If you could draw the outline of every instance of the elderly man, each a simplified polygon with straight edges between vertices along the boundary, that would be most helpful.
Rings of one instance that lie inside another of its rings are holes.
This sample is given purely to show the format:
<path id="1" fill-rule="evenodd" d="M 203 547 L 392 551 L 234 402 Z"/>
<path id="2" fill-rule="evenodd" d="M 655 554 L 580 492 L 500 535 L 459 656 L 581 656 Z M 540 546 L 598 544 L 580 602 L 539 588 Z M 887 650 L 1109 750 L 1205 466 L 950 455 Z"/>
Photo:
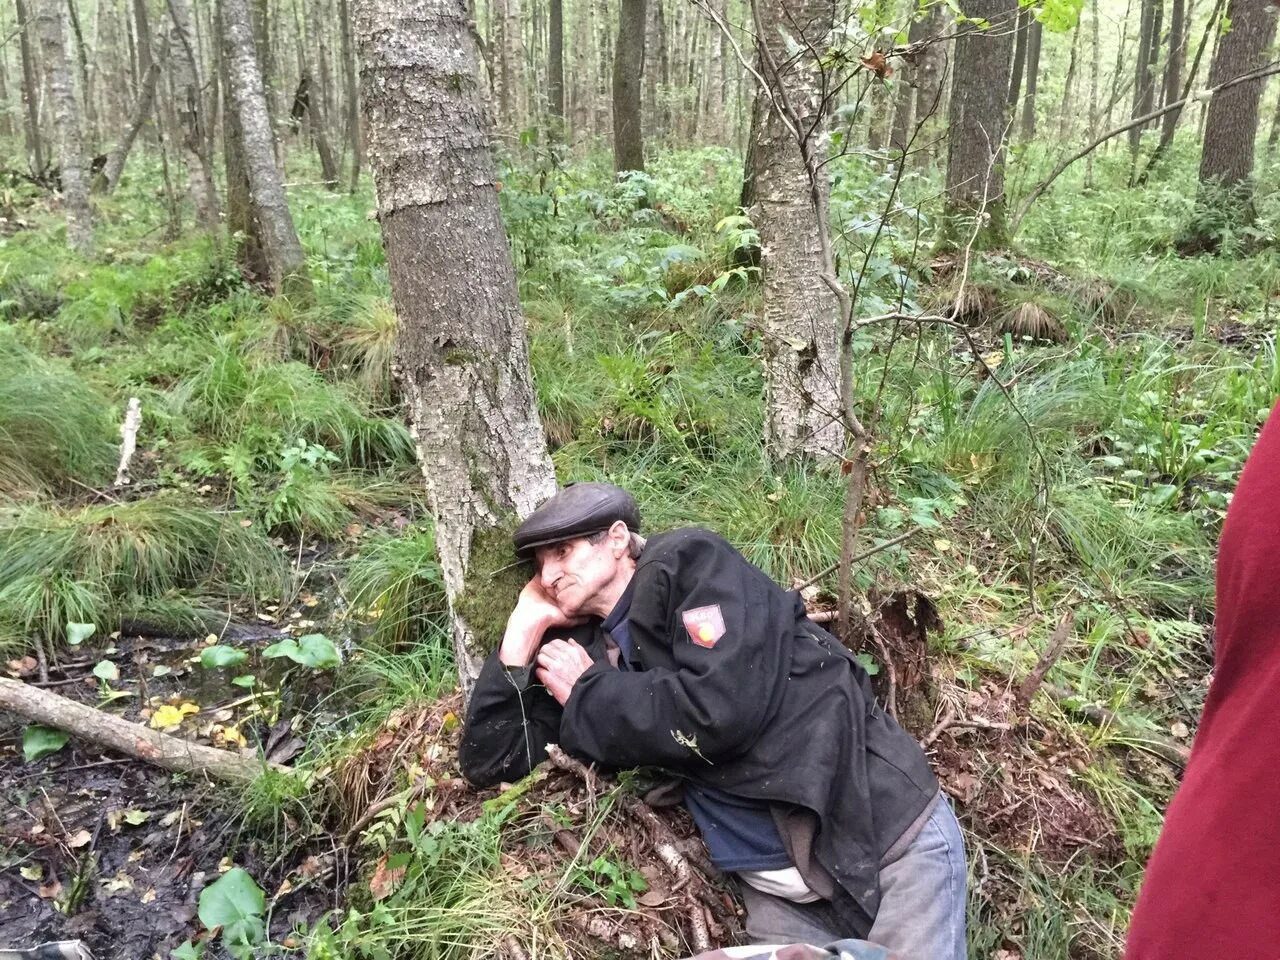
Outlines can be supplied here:
<path id="1" fill-rule="evenodd" d="M 739 877 L 753 942 L 825 944 L 859 938 L 884 947 L 901 960 L 956 960 L 965 956 L 965 865 L 961 832 L 918 744 L 876 705 L 867 675 L 844 647 L 808 619 L 800 597 L 779 587 L 720 537 L 700 529 L 679 529 L 641 541 L 639 510 L 628 492 L 607 484 L 571 484 L 544 504 L 514 533 L 517 555 L 534 560 L 537 570 L 512 612 L 500 648 L 487 660 L 473 694 L 459 758 L 464 775 L 479 786 L 522 777 L 544 757 L 546 744 L 557 743 L 572 755 L 615 768 L 649 765 L 665 769 L 683 780 L 686 804 L 719 868 Z"/>

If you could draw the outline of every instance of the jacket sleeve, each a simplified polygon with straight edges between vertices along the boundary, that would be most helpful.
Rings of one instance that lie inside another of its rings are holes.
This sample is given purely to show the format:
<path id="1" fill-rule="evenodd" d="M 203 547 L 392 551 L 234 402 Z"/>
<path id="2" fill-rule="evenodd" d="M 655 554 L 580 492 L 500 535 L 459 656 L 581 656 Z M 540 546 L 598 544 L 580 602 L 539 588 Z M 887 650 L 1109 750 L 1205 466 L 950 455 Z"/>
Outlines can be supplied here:
<path id="1" fill-rule="evenodd" d="M 510 668 L 500 662 L 496 652 L 486 660 L 472 693 L 459 751 L 459 765 L 464 777 L 476 787 L 486 787 L 503 781 L 512 782 L 525 776 L 546 757 L 545 746 L 557 740 L 562 708 L 535 679 L 533 666 Z"/>
<path id="2" fill-rule="evenodd" d="M 621 672 L 596 665 L 580 677 L 566 702 L 559 743 L 573 754 L 618 767 L 654 765 L 677 771 L 695 771 L 733 758 L 751 747 L 774 712 L 789 670 L 795 621 L 794 603 L 789 596 L 724 541 L 706 532 L 693 531 L 638 572 L 629 619 L 631 634 L 643 656 L 644 647 L 664 648 L 671 655 L 651 658 L 673 662 L 674 668 L 650 667 L 638 672 Z M 695 643 L 685 625 L 684 613 L 701 608 L 716 608 L 725 630 L 710 646 Z"/>

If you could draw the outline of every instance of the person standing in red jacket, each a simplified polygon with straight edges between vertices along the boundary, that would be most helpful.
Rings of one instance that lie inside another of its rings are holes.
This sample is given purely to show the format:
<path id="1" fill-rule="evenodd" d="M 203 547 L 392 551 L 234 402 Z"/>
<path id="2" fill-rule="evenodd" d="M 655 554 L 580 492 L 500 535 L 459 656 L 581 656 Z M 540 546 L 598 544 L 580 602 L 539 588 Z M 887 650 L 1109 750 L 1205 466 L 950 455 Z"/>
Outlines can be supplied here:
<path id="1" fill-rule="evenodd" d="M 1280 555 L 1280 405 L 1271 414 L 1243 470 L 1221 534 L 1216 581 L 1215 672 L 1183 781 L 1169 808 L 1161 835 L 1149 862 L 1128 935 L 1125 960 L 1170 960 L 1210 958 L 1229 960 L 1277 960 L 1280 956 Z"/>

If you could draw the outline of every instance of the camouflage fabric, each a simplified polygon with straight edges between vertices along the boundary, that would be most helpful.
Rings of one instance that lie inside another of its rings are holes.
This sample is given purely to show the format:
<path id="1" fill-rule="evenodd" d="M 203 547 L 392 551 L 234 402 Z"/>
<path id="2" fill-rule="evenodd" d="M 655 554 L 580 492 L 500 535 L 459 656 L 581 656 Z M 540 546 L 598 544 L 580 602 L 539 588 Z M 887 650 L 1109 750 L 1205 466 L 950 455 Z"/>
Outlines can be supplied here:
<path id="1" fill-rule="evenodd" d="M 895 960 L 894 956 L 883 947 L 860 940 L 840 940 L 824 948 L 805 944 L 767 945 L 755 945 L 721 948 L 701 953 L 687 960 Z"/>
<path id="2" fill-rule="evenodd" d="M 0 960 L 94 960 L 92 953 L 81 940 L 70 940 L 47 943 L 26 949 L 15 949 L 0 947 Z"/>

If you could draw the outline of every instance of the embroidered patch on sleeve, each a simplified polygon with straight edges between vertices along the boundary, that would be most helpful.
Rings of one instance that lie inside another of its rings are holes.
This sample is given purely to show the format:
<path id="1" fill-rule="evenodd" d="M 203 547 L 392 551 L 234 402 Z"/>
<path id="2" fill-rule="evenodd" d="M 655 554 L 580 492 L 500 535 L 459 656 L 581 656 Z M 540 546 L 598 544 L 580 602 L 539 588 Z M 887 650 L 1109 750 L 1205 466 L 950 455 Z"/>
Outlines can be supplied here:
<path id="1" fill-rule="evenodd" d="M 713 648 L 726 631 L 721 609 L 718 604 L 689 609 L 683 613 L 683 621 L 693 643 L 708 649 Z"/>

